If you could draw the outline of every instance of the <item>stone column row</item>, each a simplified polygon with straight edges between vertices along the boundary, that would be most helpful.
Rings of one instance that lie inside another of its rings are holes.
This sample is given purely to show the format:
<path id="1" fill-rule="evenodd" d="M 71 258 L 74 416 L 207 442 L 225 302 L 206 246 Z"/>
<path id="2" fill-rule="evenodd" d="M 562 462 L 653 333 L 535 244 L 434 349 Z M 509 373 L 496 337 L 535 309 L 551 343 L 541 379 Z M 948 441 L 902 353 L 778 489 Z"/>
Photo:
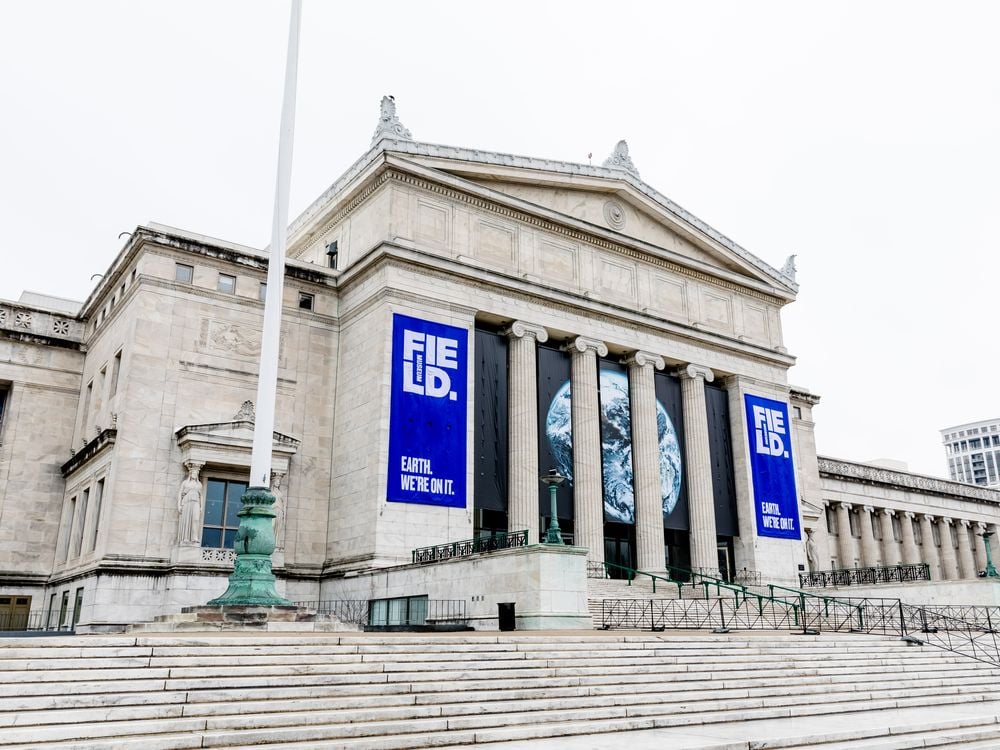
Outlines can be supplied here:
<path id="1" fill-rule="evenodd" d="M 897 512 L 891 509 L 877 509 L 865 505 L 860 511 L 860 549 L 856 548 L 856 544 L 850 529 L 850 516 L 853 506 L 849 503 L 839 503 L 835 506 L 838 517 L 838 551 L 842 567 L 850 567 L 856 558 L 865 567 L 928 563 L 933 580 L 954 580 L 975 578 L 986 566 L 985 549 L 979 538 L 987 526 L 981 522 L 900 511 L 901 546 L 896 543 L 892 521 Z M 878 514 L 882 539 L 880 545 L 873 532 L 873 514 Z M 915 520 L 921 527 L 921 543 L 917 543 L 913 527 Z M 934 542 L 935 527 L 939 536 L 940 544 Z"/>
<path id="2" fill-rule="evenodd" d="M 537 370 L 536 345 L 549 339 L 545 328 L 518 320 L 505 330 L 509 340 L 509 384 L 508 389 L 509 475 L 508 529 L 515 530 L 527 529 L 532 542 L 538 538 L 538 513 Z M 605 343 L 579 336 L 566 346 L 572 357 L 571 368 L 575 533 L 578 544 L 589 548 L 589 560 L 599 562 L 604 560 L 602 461 L 597 357 L 608 355 Z M 624 361 L 629 369 L 636 521 L 637 564 L 641 570 L 662 571 L 665 563 L 657 415 L 654 372 L 665 368 L 662 356 L 638 350 Z M 685 432 L 692 567 L 717 569 L 716 535 L 705 387 L 715 377 L 710 369 L 690 364 L 675 373 L 681 380 Z"/>

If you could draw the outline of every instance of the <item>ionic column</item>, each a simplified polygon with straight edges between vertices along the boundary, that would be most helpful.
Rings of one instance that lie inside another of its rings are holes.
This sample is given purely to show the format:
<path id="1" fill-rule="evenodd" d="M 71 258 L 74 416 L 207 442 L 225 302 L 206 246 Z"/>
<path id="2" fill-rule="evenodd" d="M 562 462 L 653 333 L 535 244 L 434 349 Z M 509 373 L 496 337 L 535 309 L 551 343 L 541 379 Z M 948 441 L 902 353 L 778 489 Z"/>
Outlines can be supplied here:
<path id="1" fill-rule="evenodd" d="M 981 522 L 976 522 L 971 529 L 973 533 L 972 541 L 973 545 L 973 550 L 976 568 L 976 577 L 980 571 L 985 571 L 987 563 L 984 544 L 983 540 L 981 536 L 987 529 L 986 523 Z"/>
<path id="2" fill-rule="evenodd" d="M 941 540 L 940 553 L 940 558 L 941 578 L 944 580 L 956 580 L 959 576 L 956 553 L 951 528 L 954 519 L 942 517 L 938 519 L 939 536 Z"/>
<path id="3" fill-rule="evenodd" d="M 852 505 L 848 503 L 840 503 L 837 505 L 838 533 L 838 555 L 840 559 L 841 568 L 845 569 L 853 567 L 854 553 L 854 546 L 850 526 L 850 512 Z"/>
<path id="4" fill-rule="evenodd" d="M 901 517 L 902 555 L 903 563 L 908 564 L 918 564 L 922 562 L 920 552 L 916 542 L 913 527 L 913 521 L 916 515 L 912 512 L 904 512 Z"/>
<path id="5" fill-rule="evenodd" d="M 874 536 L 872 521 L 873 507 L 864 505 L 859 516 L 861 539 L 861 557 L 862 567 L 876 567 L 879 563 L 879 553 L 877 541 Z"/>
<path id="6" fill-rule="evenodd" d="M 509 448 L 508 531 L 528 530 L 528 544 L 538 543 L 539 493 L 539 477 L 537 431 L 538 427 L 536 342 L 545 342 L 549 336 L 544 328 L 517 320 L 505 331 L 509 338 L 508 403 L 508 418 Z"/>
<path id="7" fill-rule="evenodd" d="M 922 562 L 927 563 L 930 568 L 930 572 L 932 579 L 941 580 L 943 579 L 941 572 L 940 560 L 937 548 L 934 543 L 933 530 L 934 515 L 922 514 L 920 518 L 922 541 Z"/>
<path id="8" fill-rule="evenodd" d="M 956 531 L 958 535 L 959 551 L 959 563 L 961 578 L 966 579 L 976 579 L 978 570 L 974 556 L 973 551 L 974 538 L 970 538 L 970 534 L 972 523 L 968 520 L 960 519 L 956 527 Z"/>
<path id="9" fill-rule="evenodd" d="M 637 351 L 624 361 L 628 368 L 631 416 L 633 471 L 635 497 L 637 565 L 640 570 L 653 572 L 665 570 L 664 535 L 656 400 L 654 370 L 664 368 L 665 364 L 662 358 L 652 353 Z"/>
<path id="10" fill-rule="evenodd" d="M 718 570 L 717 540 L 706 402 L 704 384 L 714 380 L 714 374 L 709 368 L 690 364 L 677 370 L 675 374 L 681 379 L 682 399 L 685 440 L 686 475 L 688 480 L 689 536 L 692 568 Z"/>
<path id="11" fill-rule="evenodd" d="M 599 391 L 597 356 L 607 356 L 608 350 L 603 342 L 579 336 L 566 347 L 572 354 L 571 392 L 574 514 L 575 544 L 588 548 L 588 561 L 598 563 L 604 562 L 603 497 Z"/>
<path id="12" fill-rule="evenodd" d="M 882 555 L 883 565 L 892 566 L 900 564 L 901 560 L 899 546 L 895 541 L 892 521 L 895 511 L 888 509 L 882 509 L 880 517 L 882 532 Z"/>

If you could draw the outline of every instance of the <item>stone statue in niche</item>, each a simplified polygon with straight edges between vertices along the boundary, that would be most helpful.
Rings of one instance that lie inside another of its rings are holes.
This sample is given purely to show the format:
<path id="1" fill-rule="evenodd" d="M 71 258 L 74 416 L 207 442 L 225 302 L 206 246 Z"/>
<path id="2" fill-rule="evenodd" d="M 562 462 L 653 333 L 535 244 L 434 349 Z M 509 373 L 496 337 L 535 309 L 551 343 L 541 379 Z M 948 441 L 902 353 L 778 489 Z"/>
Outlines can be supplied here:
<path id="1" fill-rule="evenodd" d="M 202 533 L 202 486 L 199 476 L 201 464 L 188 461 L 185 465 L 188 471 L 188 476 L 181 484 L 178 496 L 178 509 L 180 516 L 180 525 L 178 538 L 180 545 L 189 545 L 200 546 Z"/>
<path id="2" fill-rule="evenodd" d="M 274 472 L 272 475 L 272 481 L 271 492 L 274 497 L 274 503 L 272 508 L 275 513 L 274 523 L 273 525 L 276 549 L 284 549 L 285 499 L 281 486 L 282 482 L 286 475 L 280 472 Z"/>
<path id="3" fill-rule="evenodd" d="M 814 539 L 814 530 L 806 528 L 806 541 L 805 543 L 806 555 L 810 572 L 818 572 L 819 568 L 819 558 L 817 545 Z"/>

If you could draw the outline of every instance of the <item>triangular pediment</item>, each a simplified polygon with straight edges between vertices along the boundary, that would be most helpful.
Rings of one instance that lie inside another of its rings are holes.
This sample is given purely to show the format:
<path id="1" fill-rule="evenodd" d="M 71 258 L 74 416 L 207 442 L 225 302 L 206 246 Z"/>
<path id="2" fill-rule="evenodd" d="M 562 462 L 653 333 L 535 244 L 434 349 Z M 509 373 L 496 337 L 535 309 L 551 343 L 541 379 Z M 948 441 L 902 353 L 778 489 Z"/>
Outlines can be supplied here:
<path id="1" fill-rule="evenodd" d="M 389 156 L 389 162 L 397 166 L 423 168 L 425 178 L 433 172 L 489 192 L 491 196 L 509 199 L 523 209 L 539 208 L 542 212 L 625 242 L 634 240 L 681 262 L 688 261 L 699 270 L 710 273 L 716 268 L 728 278 L 742 277 L 755 286 L 766 285 L 777 295 L 793 298 L 798 288 L 794 281 L 680 207 L 632 174 L 619 170 L 553 162 L 442 147 L 420 148 L 425 144 L 407 144 L 403 154 Z"/>
<path id="2" fill-rule="evenodd" d="M 187 425 L 180 428 L 175 432 L 178 442 L 187 441 L 214 442 L 214 443 L 235 445 L 252 444 L 254 431 L 254 422 L 247 420 L 234 420 L 225 422 Z M 279 432 L 273 431 L 273 440 L 276 447 L 295 450 L 299 444 L 299 440 Z"/>

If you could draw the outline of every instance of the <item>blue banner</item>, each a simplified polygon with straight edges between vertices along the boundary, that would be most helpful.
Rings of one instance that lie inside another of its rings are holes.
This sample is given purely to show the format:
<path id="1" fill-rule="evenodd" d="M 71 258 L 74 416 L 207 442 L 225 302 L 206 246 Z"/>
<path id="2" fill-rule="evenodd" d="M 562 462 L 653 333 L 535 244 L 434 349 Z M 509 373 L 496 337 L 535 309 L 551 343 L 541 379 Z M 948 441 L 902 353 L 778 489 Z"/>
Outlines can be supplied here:
<path id="1" fill-rule="evenodd" d="M 800 540 L 801 536 L 787 404 L 745 393 L 745 402 L 750 450 L 750 462 L 757 529 L 758 536 Z"/>
<path id="2" fill-rule="evenodd" d="M 389 462 L 387 496 L 388 501 L 452 507 L 466 507 L 468 333 L 466 329 L 427 321 L 399 314 L 393 315 L 392 374 L 389 429 Z"/>

